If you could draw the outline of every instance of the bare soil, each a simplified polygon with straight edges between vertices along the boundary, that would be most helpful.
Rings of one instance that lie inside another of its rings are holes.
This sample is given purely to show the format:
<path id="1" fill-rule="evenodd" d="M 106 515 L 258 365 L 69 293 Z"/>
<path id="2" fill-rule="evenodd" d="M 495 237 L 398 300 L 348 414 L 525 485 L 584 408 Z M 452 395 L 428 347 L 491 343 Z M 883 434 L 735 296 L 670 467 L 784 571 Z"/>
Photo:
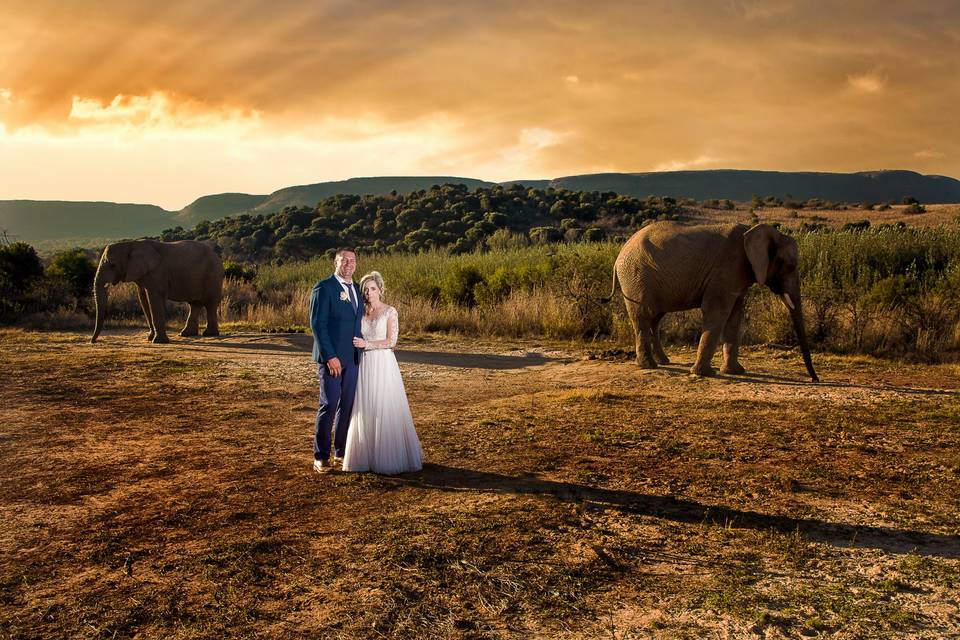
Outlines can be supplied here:
<path id="1" fill-rule="evenodd" d="M 110 330 L 93 346 L 85 334 L 5 330 L 0 339 L 0 638 L 168 638 L 247 637 L 401 638 L 958 637 L 960 623 L 960 368 L 814 354 L 822 383 L 809 383 L 797 352 L 772 348 L 744 350 L 745 375 L 702 379 L 688 375 L 692 350 L 667 349 L 676 364 L 645 372 L 627 358 L 591 358 L 583 347 L 543 343 L 472 342 L 424 336 L 403 339 L 398 355 L 427 462 L 423 472 L 396 477 L 311 471 L 311 444 L 317 389 L 307 336 L 239 334 L 147 345 L 144 332 Z"/>

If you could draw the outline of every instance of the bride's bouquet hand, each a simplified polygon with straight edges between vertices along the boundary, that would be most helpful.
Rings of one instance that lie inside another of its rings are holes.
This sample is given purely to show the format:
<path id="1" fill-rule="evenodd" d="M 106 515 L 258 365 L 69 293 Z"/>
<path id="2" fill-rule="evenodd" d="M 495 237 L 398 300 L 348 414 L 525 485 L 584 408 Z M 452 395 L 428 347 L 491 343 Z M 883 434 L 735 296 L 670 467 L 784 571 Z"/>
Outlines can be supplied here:
<path id="1" fill-rule="evenodd" d="M 354 347 L 358 348 L 363 349 L 366 347 L 366 343 L 363 339 L 358 337 L 354 337 L 353 339 L 353 343 Z"/>

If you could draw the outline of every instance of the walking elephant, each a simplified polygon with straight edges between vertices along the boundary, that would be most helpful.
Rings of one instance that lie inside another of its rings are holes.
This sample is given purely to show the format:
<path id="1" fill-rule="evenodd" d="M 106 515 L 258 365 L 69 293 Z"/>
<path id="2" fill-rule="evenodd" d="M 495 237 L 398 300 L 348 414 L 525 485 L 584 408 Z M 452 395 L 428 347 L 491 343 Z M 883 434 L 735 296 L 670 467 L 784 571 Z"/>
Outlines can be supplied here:
<path id="1" fill-rule="evenodd" d="M 110 244 L 103 251 L 94 282 L 96 313 L 95 327 L 91 341 L 95 343 L 103 327 L 107 304 L 106 285 L 115 285 L 120 282 L 136 282 L 139 297 L 150 331 L 147 340 L 157 343 L 169 343 L 166 331 L 166 300 L 190 303 L 189 316 L 180 336 L 194 336 L 198 334 L 200 309 L 206 309 L 206 327 L 203 336 L 218 336 L 218 308 L 221 300 L 224 271 L 222 260 L 210 245 L 196 241 L 163 242 L 152 240 L 135 240 Z"/>
<path id="2" fill-rule="evenodd" d="M 685 226 L 670 222 L 658 222 L 641 229 L 626 242 L 615 262 L 611 299 L 619 284 L 635 334 L 637 361 L 642 368 L 654 368 L 669 361 L 659 341 L 658 325 L 667 312 L 700 308 L 703 316 L 703 329 L 692 374 L 712 375 L 711 361 L 719 342 L 724 343 L 722 373 L 737 374 L 745 372 L 738 360 L 740 329 L 746 292 L 755 283 L 765 285 L 779 297 L 789 311 L 808 373 L 813 381 L 818 381 L 811 359 L 801 307 L 798 246 L 795 240 L 769 225 L 717 225 Z"/>

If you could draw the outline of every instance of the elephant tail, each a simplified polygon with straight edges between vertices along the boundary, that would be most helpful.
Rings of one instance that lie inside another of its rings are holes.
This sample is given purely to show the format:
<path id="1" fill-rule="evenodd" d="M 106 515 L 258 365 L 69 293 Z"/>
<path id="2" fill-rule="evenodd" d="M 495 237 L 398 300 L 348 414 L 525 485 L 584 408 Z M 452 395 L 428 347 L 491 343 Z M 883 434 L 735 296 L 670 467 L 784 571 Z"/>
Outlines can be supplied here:
<path id="1" fill-rule="evenodd" d="M 604 304 L 611 302 L 616 293 L 617 287 L 619 282 L 618 277 L 616 266 L 614 266 L 613 271 L 612 286 L 610 295 L 606 297 L 600 298 L 600 302 Z"/>
<path id="2" fill-rule="evenodd" d="M 612 301 L 617 291 L 618 284 L 620 284 L 616 266 L 614 266 L 613 273 L 611 292 L 609 296 L 600 298 L 600 304 L 606 304 Z M 628 296 L 623 290 L 621 285 L 621 295 L 628 301 L 636 304 L 640 304 L 640 302 Z"/>

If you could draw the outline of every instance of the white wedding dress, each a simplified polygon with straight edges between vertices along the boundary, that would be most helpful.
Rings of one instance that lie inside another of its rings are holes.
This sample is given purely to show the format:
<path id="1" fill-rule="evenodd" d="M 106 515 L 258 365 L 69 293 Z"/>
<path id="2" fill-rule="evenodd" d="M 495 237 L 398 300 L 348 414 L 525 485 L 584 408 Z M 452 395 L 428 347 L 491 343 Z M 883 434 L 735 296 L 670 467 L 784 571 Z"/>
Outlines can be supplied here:
<path id="1" fill-rule="evenodd" d="M 379 474 L 390 475 L 422 470 L 422 452 L 414 426 L 398 363 L 393 352 L 399 334 L 399 321 L 396 309 L 388 305 L 378 317 L 371 320 L 364 316 L 361 327 L 363 338 L 366 343 L 360 362 L 357 389 L 348 431 L 346 448 L 342 467 L 344 471 L 372 471 Z"/>

